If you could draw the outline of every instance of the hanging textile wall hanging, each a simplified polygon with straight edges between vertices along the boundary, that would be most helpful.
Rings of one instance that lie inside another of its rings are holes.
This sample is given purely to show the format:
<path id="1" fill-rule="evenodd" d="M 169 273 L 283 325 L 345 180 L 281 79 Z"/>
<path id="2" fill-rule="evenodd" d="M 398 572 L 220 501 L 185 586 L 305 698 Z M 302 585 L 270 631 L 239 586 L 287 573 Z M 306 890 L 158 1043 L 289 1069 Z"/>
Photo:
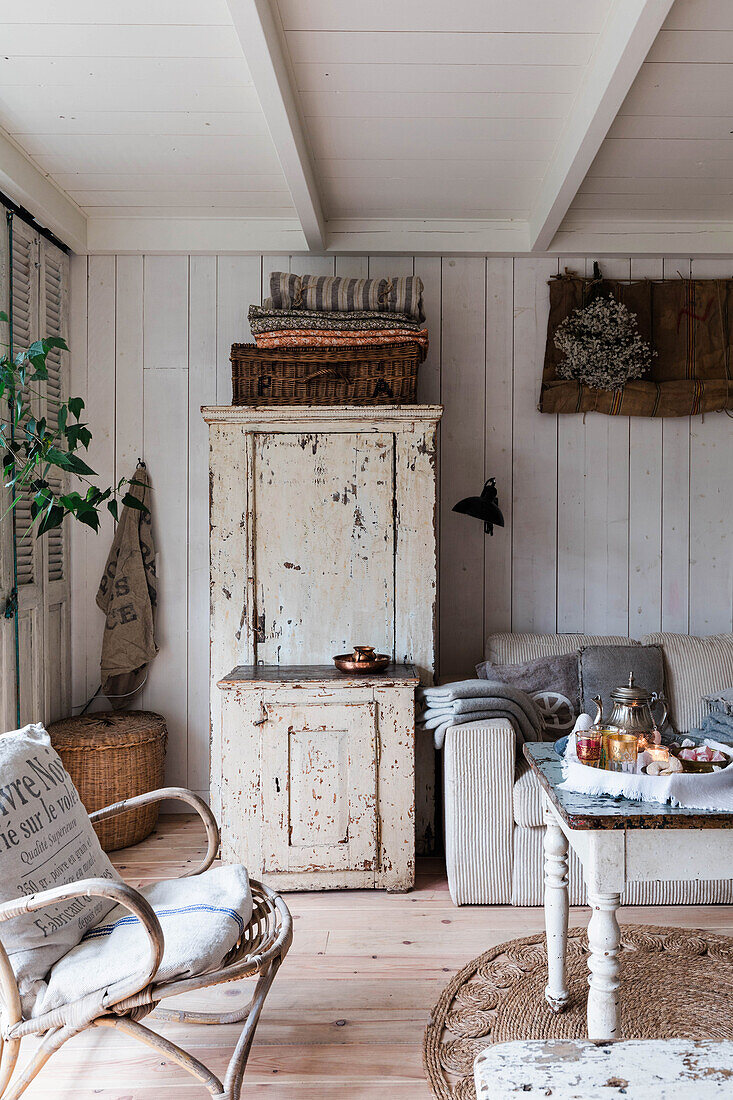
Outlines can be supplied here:
<path id="1" fill-rule="evenodd" d="M 731 381 L 731 353 L 733 342 L 733 279 L 684 279 L 625 281 L 578 277 L 569 273 L 550 280 L 550 310 L 539 411 L 548 413 L 599 412 L 607 414 L 653 417 L 682 416 L 733 408 L 733 385 Z M 579 378 L 595 379 L 596 373 L 587 367 L 592 355 L 594 333 L 598 333 L 598 377 L 614 378 L 608 388 L 595 388 Z M 618 349 L 616 362 L 612 362 L 614 341 Z M 629 379 L 618 386 L 619 376 Z M 614 303 L 627 308 L 619 310 Z"/>

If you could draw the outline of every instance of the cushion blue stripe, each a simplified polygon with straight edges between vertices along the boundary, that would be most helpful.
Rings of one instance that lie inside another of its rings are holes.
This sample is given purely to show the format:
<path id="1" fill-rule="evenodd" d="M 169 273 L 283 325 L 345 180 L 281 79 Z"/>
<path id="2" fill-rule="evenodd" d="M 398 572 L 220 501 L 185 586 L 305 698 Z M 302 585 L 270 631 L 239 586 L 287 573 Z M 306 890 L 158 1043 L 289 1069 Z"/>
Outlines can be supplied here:
<path id="1" fill-rule="evenodd" d="M 202 911 L 227 915 L 234 919 L 238 926 L 241 934 L 244 930 L 244 921 L 237 911 L 227 907 L 212 906 L 202 903 L 199 903 L 185 907 L 156 910 L 156 915 L 160 918 L 164 916 Z M 109 936 L 116 927 L 123 925 L 140 924 L 139 918 L 130 913 L 109 925 L 101 925 L 91 929 L 86 932 L 83 939 Z"/>

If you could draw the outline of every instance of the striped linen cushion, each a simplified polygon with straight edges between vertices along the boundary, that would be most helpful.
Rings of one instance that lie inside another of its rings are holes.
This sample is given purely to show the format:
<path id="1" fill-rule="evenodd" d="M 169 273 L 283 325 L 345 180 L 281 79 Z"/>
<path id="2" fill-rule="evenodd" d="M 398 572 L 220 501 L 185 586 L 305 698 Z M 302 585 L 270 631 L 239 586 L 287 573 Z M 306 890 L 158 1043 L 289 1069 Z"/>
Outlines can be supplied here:
<path id="1" fill-rule="evenodd" d="M 270 276 L 270 292 L 272 308 L 281 310 L 302 309 L 321 311 L 349 312 L 366 310 L 405 314 L 419 322 L 424 322 L 422 280 L 416 276 L 374 279 L 363 279 L 328 276 L 306 275 L 300 276 L 282 272 L 272 272 Z"/>
<path id="2" fill-rule="evenodd" d="M 565 655 L 587 646 L 598 645 L 638 645 L 638 642 L 623 636 L 598 636 L 568 633 L 552 634 L 517 633 L 495 633 L 487 636 L 485 646 L 485 658 L 493 664 L 518 664 L 538 659 L 542 657 Z"/>
<path id="3" fill-rule="evenodd" d="M 680 634 L 656 633 L 644 636 L 643 643 L 662 645 L 666 672 L 666 686 L 673 724 L 676 729 L 686 732 L 699 726 L 708 709 L 702 697 L 711 693 L 733 687 L 733 633 L 719 634 L 706 637 L 697 637 Z"/>

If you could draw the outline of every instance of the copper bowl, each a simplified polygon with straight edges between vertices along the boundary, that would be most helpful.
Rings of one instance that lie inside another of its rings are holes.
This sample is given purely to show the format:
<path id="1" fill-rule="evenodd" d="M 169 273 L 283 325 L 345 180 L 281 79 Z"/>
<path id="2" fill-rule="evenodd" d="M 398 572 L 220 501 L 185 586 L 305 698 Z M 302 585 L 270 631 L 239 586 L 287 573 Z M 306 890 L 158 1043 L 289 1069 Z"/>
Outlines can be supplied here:
<path id="1" fill-rule="evenodd" d="M 333 658 L 335 666 L 343 672 L 361 674 L 376 673 L 384 670 L 391 663 L 391 655 L 375 653 L 374 648 L 369 646 L 355 646 L 353 653 L 336 656 Z"/>
<path id="2" fill-rule="evenodd" d="M 712 773 L 715 768 L 724 769 L 728 767 L 733 759 L 730 755 L 723 753 L 725 760 L 712 762 L 704 761 L 691 761 L 677 756 L 677 758 L 682 765 L 684 773 L 693 774 L 701 774 Z"/>

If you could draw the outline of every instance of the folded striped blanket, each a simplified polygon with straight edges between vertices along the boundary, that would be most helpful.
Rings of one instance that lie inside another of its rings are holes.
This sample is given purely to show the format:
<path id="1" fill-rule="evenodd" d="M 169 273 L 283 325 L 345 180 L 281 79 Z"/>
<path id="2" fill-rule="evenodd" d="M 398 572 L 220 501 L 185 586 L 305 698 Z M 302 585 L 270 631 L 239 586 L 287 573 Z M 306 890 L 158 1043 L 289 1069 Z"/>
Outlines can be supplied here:
<path id="1" fill-rule="evenodd" d="M 420 350 L 421 361 L 426 356 L 428 347 L 427 329 L 417 333 L 402 332 L 395 330 L 352 332 L 297 330 L 290 330 L 282 332 L 259 333 L 254 335 L 255 344 L 260 348 L 297 347 L 352 347 L 376 345 L 387 345 L 415 343 Z"/>
<path id="2" fill-rule="evenodd" d="M 398 328 L 405 331 L 416 332 L 421 331 L 421 325 L 404 314 L 369 311 L 355 311 L 351 312 L 300 310 L 276 310 L 270 307 L 262 307 L 250 305 L 248 315 L 249 324 L 253 334 L 292 329 L 301 329 L 344 331 L 368 331 Z"/>
<path id="3" fill-rule="evenodd" d="M 424 322 L 422 280 L 416 276 L 375 279 L 363 279 L 342 277 L 307 275 L 300 276 L 282 272 L 272 272 L 270 276 L 270 293 L 273 307 L 277 309 L 302 309 L 324 311 L 351 312 L 357 310 L 373 310 L 383 312 L 407 314 L 411 319 Z"/>

